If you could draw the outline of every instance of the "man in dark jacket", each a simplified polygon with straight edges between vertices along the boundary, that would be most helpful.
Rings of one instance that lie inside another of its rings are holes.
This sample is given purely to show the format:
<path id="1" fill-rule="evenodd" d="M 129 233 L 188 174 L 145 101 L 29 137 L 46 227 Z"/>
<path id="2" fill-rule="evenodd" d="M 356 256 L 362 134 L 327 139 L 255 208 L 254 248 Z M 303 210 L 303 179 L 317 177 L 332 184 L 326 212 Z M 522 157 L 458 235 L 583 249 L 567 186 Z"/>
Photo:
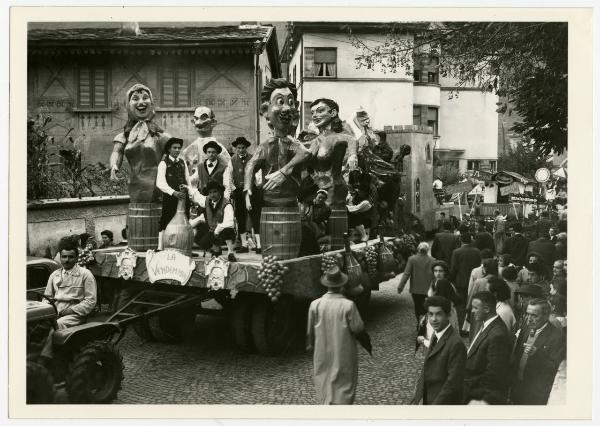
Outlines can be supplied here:
<path id="1" fill-rule="evenodd" d="M 502 254 L 508 254 L 515 265 L 522 267 L 526 265 L 529 242 L 522 234 L 522 225 L 519 223 L 515 223 L 512 227 L 514 234 L 505 241 Z"/>
<path id="2" fill-rule="evenodd" d="M 456 330 L 449 323 L 451 308 L 450 301 L 441 296 L 432 296 L 427 299 L 425 303 L 427 311 L 428 320 L 434 331 L 428 351 L 425 357 L 422 375 L 413 402 L 418 404 L 420 400 L 426 405 L 458 405 L 463 403 L 463 386 L 466 356 L 466 349 Z"/>
<path id="3" fill-rule="evenodd" d="M 496 312 L 496 299 L 490 292 L 484 291 L 474 294 L 472 301 L 472 312 L 475 319 L 482 322 L 483 326 L 473 340 L 467 351 L 467 357 L 464 387 L 464 402 L 477 401 L 484 401 L 488 404 L 494 404 L 499 405 L 506 404 L 508 395 L 509 375 L 509 363 L 511 339 L 505 324 Z"/>
<path id="4" fill-rule="evenodd" d="M 511 371 L 515 374 L 511 391 L 511 400 L 514 404 L 525 405 L 546 405 L 560 362 L 564 359 L 566 347 L 564 333 L 559 329 L 549 322 L 550 306 L 545 299 L 534 299 L 528 302 L 527 311 L 527 324 L 519 330 L 511 361 Z"/>
<path id="5" fill-rule="evenodd" d="M 452 253 L 450 265 L 450 280 L 454 283 L 461 300 L 456 306 L 459 324 L 462 324 L 464 320 L 470 274 L 474 268 L 478 267 L 481 263 L 481 255 L 479 250 L 471 245 L 471 236 L 467 233 L 462 233 L 460 237 L 462 244 L 460 248 L 455 249 Z"/>
<path id="6" fill-rule="evenodd" d="M 493 236 L 488 232 L 486 231 L 485 222 L 481 220 L 478 224 L 478 230 L 474 236 L 474 241 L 473 245 L 481 251 L 482 250 L 487 248 L 495 252 L 495 245 Z"/>
<path id="7" fill-rule="evenodd" d="M 551 269 L 556 257 L 555 248 L 555 244 L 551 242 L 547 233 L 545 235 L 541 235 L 538 239 L 530 242 L 528 248 L 528 253 L 534 252 L 539 254 L 542 258 L 542 262 L 545 267 L 545 272 L 546 276 L 551 276 Z"/>
<path id="8" fill-rule="evenodd" d="M 445 222 L 442 224 L 443 230 L 435 234 L 431 251 L 432 256 L 438 260 L 442 260 L 450 264 L 452 254 L 453 250 L 460 246 L 460 241 L 451 231 L 451 226 L 450 222 Z"/>

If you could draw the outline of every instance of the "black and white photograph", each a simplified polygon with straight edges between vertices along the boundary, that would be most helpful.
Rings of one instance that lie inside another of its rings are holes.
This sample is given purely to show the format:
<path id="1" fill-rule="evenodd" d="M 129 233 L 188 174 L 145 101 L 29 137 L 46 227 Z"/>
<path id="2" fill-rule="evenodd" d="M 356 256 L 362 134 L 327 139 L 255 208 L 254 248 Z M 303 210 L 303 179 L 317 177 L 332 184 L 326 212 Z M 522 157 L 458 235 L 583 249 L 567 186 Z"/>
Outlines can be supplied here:
<path id="1" fill-rule="evenodd" d="M 119 405 L 401 406 L 440 405 L 483 411 L 475 405 L 500 405 L 507 414 L 529 405 L 543 410 L 562 405 L 586 387 L 566 386 L 574 365 L 567 360 L 567 313 L 567 298 L 586 298 L 591 286 L 570 280 L 568 269 L 568 210 L 578 214 L 585 205 L 569 204 L 572 186 L 568 159 L 572 108 L 591 110 L 587 105 L 570 103 L 572 23 L 567 19 L 403 19 L 401 12 L 382 19 L 337 19 L 335 13 L 317 13 L 313 19 L 299 19 L 292 12 L 283 20 L 204 20 L 182 15 L 179 21 L 138 19 L 28 20 L 26 24 L 26 69 L 21 70 L 26 94 L 26 164 L 10 164 L 26 170 L 26 182 L 18 182 L 24 226 L 20 247 L 25 247 L 26 287 L 11 280 L 9 288 L 25 301 L 16 317 L 25 336 L 21 377 L 27 411 L 38 405 L 93 404 L 95 414 Z"/>

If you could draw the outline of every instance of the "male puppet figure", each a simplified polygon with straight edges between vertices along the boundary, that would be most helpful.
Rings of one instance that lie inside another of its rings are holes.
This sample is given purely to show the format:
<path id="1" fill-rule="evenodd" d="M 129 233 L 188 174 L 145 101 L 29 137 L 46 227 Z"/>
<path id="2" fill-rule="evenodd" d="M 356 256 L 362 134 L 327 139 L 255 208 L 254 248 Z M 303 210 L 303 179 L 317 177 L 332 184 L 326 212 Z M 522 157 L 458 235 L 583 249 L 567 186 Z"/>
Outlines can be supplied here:
<path id="1" fill-rule="evenodd" d="M 230 160 L 230 156 L 226 148 L 212 135 L 213 130 L 217 123 L 214 112 L 209 107 L 201 106 L 195 109 L 192 121 L 199 135 L 199 137 L 186 148 L 182 151 L 182 158 L 186 161 L 190 174 L 190 178 L 192 185 L 197 185 L 199 179 L 198 168 L 207 160 L 207 155 L 204 147 L 209 141 L 213 141 L 219 145 L 221 149 L 218 155 L 219 162 L 227 166 Z"/>
<path id="2" fill-rule="evenodd" d="M 261 169 L 264 183 L 263 203 L 265 207 L 292 207 L 297 206 L 297 199 L 300 186 L 300 165 L 309 158 L 310 154 L 306 148 L 297 140 L 288 135 L 298 117 L 297 104 L 297 91 L 295 85 L 284 79 L 272 79 L 264 87 L 261 93 L 261 103 L 260 112 L 265 118 L 274 135 L 259 145 L 246 167 L 244 185 L 248 210 L 252 209 L 251 198 L 255 172 Z"/>

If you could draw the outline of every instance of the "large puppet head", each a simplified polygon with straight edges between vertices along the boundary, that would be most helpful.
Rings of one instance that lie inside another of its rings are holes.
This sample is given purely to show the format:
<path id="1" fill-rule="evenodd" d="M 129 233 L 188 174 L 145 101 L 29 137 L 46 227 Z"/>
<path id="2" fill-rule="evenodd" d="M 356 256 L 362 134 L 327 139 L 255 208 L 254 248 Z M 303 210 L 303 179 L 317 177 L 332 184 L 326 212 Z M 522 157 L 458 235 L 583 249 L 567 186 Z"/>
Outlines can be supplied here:
<path id="1" fill-rule="evenodd" d="M 283 137 L 288 135 L 297 126 L 299 117 L 297 106 L 297 90 L 294 84 L 290 83 L 284 79 L 270 79 L 261 91 L 261 99 L 260 114 L 264 116 L 270 128 L 272 128 L 278 137 Z"/>
<path id="2" fill-rule="evenodd" d="M 339 117 L 339 105 L 333 100 L 325 98 L 319 98 L 310 104 L 312 121 L 316 127 L 320 130 L 326 129 L 330 126 L 333 131 L 340 132 L 342 129 L 342 123 Z"/>
<path id="3" fill-rule="evenodd" d="M 148 121 L 152 119 L 155 113 L 153 99 L 151 90 L 147 86 L 138 83 L 132 86 L 127 92 L 127 99 L 128 103 L 127 108 L 129 119 L 137 121 Z"/>
<path id="4" fill-rule="evenodd" d="M 199 106 L 195 111 L 192 120 L 192 122 L 196 128 L 197 131 L 201 136 L 206 137 L 211 136 L 213 128 L 216 126 L 217 122 L 214 112 L 209 108 L 204 106 Z"/>

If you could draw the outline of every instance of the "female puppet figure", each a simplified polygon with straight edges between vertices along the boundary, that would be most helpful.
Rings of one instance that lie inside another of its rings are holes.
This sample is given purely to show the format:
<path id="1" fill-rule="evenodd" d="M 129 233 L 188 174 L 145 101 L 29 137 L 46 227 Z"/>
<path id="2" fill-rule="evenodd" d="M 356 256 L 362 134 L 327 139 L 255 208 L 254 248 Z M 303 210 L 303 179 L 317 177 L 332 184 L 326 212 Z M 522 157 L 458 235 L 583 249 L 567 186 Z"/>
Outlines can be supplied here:
<path id="1" fill-rule="evenodd" d="M 159 192 L 155 185 L 158 165 L 161 160 L 165 145 L 171 136 L 163 131 L 157 124 L 152 121 L 155 113 L 152 93 L 146 85 L 136 84 L 127 91 L 127 102 L 128 120 L 125 125 L 123 132 L 118 134 L 113 141 L 113 150 L 110 161 L 111 167 L 111 179 L 117 180 L 116 173 L 122 165 L 123 153 L 128 160 L 130 171 L 129 189 L 130 203 L 150 203 L 157 202 L 159 198 Z"/>

